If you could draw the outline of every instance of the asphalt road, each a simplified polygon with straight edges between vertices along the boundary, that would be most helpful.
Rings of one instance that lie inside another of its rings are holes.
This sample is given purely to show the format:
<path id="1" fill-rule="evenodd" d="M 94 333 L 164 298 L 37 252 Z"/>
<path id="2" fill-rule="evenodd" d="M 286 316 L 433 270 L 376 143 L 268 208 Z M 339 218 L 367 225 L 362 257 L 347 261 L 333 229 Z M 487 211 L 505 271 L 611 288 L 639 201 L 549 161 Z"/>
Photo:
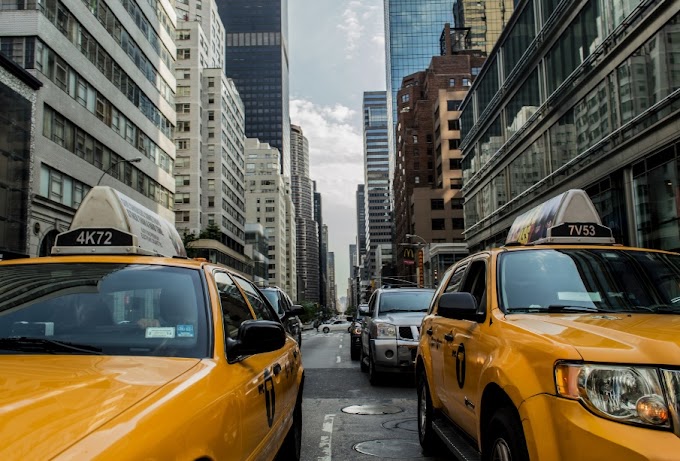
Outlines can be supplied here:
<path id="1" fill-rule="evenodd" d="M 303 419 L 302 460 L 307 461 L 402 460 L 442 460 L 447 458 L 425 457 L 418 442 L 416 390 L 412 378 L 396 376 L 388 379 L 379 387 L 371 387 L 366 373 L 360 371 L 359 362 L 350 360 L 350 333 L 333 332 L 328 334 L 308 330 L 303 333 L 302 346 L 302 358 L 306 373 L 305 387 L 303 397 Z M 374 414 L 355 414 L 360 413 L 378 413 Z"/>

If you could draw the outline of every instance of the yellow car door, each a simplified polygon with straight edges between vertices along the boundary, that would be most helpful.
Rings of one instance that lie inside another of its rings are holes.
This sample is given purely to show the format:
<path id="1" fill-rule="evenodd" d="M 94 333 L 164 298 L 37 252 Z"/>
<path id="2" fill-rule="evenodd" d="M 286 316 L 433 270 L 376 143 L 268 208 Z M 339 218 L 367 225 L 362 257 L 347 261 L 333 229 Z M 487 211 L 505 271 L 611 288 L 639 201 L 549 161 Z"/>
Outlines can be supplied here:
<path id="1" fill-rule="evenodd" d="M 253 355 L 233 363 L 229 363 L 232 375 L 237 376 L 245 373 L 249 379 L 239 381 L 244 387 L 241 392 L 241 422 L 240 426 L 241 444 L 240 456 L 234 459 L 263 460 L 272 459 L 278 447 L 271 447 L 272 430 L 276 413 L 276 389 L 274 381 L 275 376 L 272 367 L 280 355 L 280 351 L 271 352 Z M 238 336 L 238 329 L 243 321 L 255 318 L 241 291 L 236 284 L 230 274 L 220 271 L 215 271 L 213 275 L 218 288 L 222 309 L 225 332 L 227 339 L 236 340 Z M 225 387 L 230 384 L 224 383 Z"/>
<path id="2" fill-rule="evenodd" d="M 471 436 L 476 438 L 477 432 L 477 414 L 480 398 L 478 385 L 485 359 L 484 346 L 480 346 L 484 315 L 486 311 L 487 293 L 486 289 L 488 254 L 470 261 L 463 281 L 458 291 L 470 293 L 475 298 L 478 309 L 476 318 L 460 318 L 446 319 L 444 323 L 448 326 L 449 332 L 446 338 L 445 361 L 446 374 L 444 380 L 444 389 L 446 389 L 449 415 L 455 423 Z"/>
<path id="3" fill-rule="evenodd" d="M 263 451 L 264 459 L 269 459 L 275 455 L 280 445 L 285 437 L 292 422 L 292 416 L 297 397 L 295 375 L 293 373 L 291 359 L 293 349 L 297 347 L 297 342 L 290 337 L 287 337 L 286 343 L 281 349 L 265 354 L 259 354 L 257 357 L 268 360 L 259 364 L 263 369 L 263 375 L 257 379 L 264 384 L 257 390 L 264 396 L 259 403 L 264 403 L 267 417 L 266 423 L 270 432 L 267 445 Z M 280 321 L 278 315 L 271 309 L 270 305 L 252 283 L 241 277 L 234 275 L 232 277 L 242 290 L 258 320 Z"/>

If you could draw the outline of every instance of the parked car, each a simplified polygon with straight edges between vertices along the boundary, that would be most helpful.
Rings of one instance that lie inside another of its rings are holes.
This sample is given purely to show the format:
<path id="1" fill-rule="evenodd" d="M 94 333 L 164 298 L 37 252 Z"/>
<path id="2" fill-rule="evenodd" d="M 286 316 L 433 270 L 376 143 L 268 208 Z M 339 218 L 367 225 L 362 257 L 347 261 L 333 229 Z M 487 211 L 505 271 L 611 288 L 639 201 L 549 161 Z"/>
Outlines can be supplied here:
<path id="1" fill-rule="evenodd" d="M 334 320 L 327 324 L 324 324 L 319 327 L 323 333 L 328 333 L 332 331 L 338 331 L 349 332 L 350 326 L 351 328 L 352 323 L 346 320 Z"/>
<path id="2" fill-rule="evenodd" d="M 274 286 L 260 289 L 272 305 L 272 306 L 277 313 L 287 331 L 295 338 L 299 345 L 301 345 L 302 337 L 302 323 L 297 314 L 304 312 L 302 305 L 293 304 L 289 296 L 281 288 Z"/>
<path id="3" fill-rule="evenodd" d="M 358 310 L 362 308 L 366 310 L 368 306 L 367 302 L 359 305 L 359 308 L 356 313 L 353 320 L 352 325 L 350 329 L 350 354 L 352 360 L 359 360 L 360 356 L 361 348 L 361 338 L 362 326 L 364 315 Z"/>
<path id="4" fill-rule="evenodd" d="M 370 384 L 377 385 L 383 373 L 413 373 L 416 354 L 420 333 L 421 322 L 429 306 L 435 290 L 423 288 L 380 288 L 375 290 L 370 299 L 367 308 L 359 309 L 365 314 L 361 336 L 361 351 L 360 362 L 362 371 L 368 371 Z"/>

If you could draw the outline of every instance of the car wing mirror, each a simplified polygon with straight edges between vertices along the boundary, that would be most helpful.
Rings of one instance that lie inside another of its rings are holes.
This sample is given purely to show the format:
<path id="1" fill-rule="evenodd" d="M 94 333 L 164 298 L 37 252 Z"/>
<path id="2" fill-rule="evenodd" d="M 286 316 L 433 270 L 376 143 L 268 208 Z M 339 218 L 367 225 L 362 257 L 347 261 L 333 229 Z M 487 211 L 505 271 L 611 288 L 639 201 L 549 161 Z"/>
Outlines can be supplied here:
<path id="1" fill-rule="evenodd" d="M 290 315 L 294 316 L 298 316 L 301 315 L 305 313 L 304 307 L 302 305 L 296 304 L 292 305 L 290 311 Z"/>
<path id="2" fill-rule="evenodd" d="M 359 313 L 363 315 L 364 316 L 370 316 L 369 310 L 368 306 L 360 306 L 359 309 Z"/>
<path id="3" fill-rule="evenodd" d="M 445 293 L 439 298 L 437 308 L 436 314 L 442 317 L 452 319 L 472 320 L 475 321 L 478 319 L 477 308 L 477 304 L 476 300 L 472 294 L 467 292 L 453 292 L 451 293 Z"/>
<path id="4" fill-rule="evenodd" d="M 283 347 L 286 340 L 286 334 L 282 325 L 278 322 L 266 320 L 247 320 L 241 323 L 236 340 L 228 338 L 227 343 L 227 355 L 230 362 L 238 361 L 241 357 L 274 351 Z"/>

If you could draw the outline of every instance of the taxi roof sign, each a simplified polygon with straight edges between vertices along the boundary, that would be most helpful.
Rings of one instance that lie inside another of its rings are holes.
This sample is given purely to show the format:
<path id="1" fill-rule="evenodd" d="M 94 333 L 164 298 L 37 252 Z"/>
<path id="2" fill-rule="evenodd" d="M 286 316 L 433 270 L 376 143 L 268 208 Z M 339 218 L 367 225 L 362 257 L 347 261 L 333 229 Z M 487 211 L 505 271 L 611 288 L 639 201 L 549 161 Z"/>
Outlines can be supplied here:
<path id="1" fill-rule="evenodd" d="M 133 254 L 172 257 L 186 257 L 186 251 L 177 230 L 166 219 L 127 196 L 107 186 L 96 186 L 90 190 L 77 210 L 69 230 L 57 236 L 55 245 L 52 250 L 52 255 L 79 254 Z"/>
<path id="2" fill-rule="evenodd" d="M 506 245 L 521 245 L 549 243 L 614 244 L 611 229 L 602 225 L 600 218 L 591 200 L 585 191 L 578 189 L 572 189 L 552 198 L 517 217 L 513 223 L 506 240 Z"/>

